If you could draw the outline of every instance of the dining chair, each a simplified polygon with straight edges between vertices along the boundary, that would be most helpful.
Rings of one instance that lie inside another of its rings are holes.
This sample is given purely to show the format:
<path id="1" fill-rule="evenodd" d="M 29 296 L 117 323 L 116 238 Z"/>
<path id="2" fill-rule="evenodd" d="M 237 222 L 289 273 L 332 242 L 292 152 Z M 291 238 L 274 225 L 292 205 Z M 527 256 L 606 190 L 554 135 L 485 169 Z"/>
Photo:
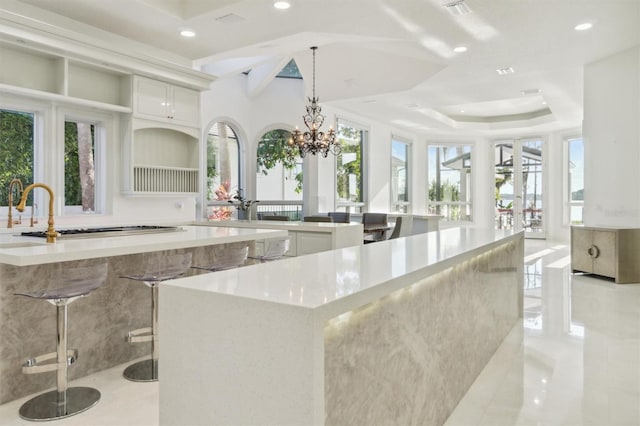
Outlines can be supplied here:
<path id="1" fill-rule="evenodd" d="M 365 243 L 367 243 L 385 240 L 386 238 L 386 231 L 388 226 L 387 221 L 388 215 L 385 213 L 363 213 L 362 219 L 362 223 L 364 228 L 364 232 L 372 237 L 369 239 L 364 239 Z"/>
<path id="2" fill-rule="evenodd" d="M 408 236 L 412 234 L 413 216 L 399 216 L 396 220 L 394 228 L 391 235 L 388 239 L 393 239 Z"/>
<path id="3" fill-rule="evenodd" d="M 332 222 L 332 218 L 328 216 L 305 216 L 303 219 L 304 222 Z"/>
<path id="4" fill-rule="evenodd" d="M 350 223 L 350 213 L 348 212 L 329 212 L 327 216 L 331 217 L 333 222 L 336 223 Z"/>

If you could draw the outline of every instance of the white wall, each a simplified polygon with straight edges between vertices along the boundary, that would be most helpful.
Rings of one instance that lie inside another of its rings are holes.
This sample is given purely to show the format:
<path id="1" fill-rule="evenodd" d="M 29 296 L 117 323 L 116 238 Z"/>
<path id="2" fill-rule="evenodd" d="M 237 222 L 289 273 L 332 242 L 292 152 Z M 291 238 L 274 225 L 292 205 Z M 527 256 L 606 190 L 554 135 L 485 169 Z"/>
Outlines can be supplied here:
<path id="1" fill-rule="evenodd" d="M 585 193 L 584 224 L 590 226 L 608 225 L 613 226 L 640 226 L 640 46 L 636 47 L 585 66 L 584 85 L 584 103 Z"/>

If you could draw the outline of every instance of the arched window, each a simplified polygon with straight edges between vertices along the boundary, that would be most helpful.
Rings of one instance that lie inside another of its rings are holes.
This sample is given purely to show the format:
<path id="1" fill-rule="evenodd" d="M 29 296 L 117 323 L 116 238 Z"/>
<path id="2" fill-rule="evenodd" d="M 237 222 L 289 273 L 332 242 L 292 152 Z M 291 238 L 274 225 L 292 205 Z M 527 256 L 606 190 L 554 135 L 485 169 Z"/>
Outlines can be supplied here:
<path id="1" fill-rule="evenodd" d="M 224 220 L 230 218 L 235 210 L 228 202 L 240 187 L 240 152 L 237 134 L 227 123 L 219 122 L 213 124 L 207 134 L 207 186 L 206 190 L 207 202 L 207 218 L 212 219 Z"/>
<path id="2" fill-rule="evenodd" d="M 256 196 L 260 203 L 258 207 L 258 212 L 268 212 L 272 214 L 280 214 L 289 216 L 291 220 L 301 220 L 303 189 L 303 178 L 302 157 L 289 157 L 286 147 L 291 134 L 288 130 L 280 129 L 274 129 L 263 134 L 257 146 L 257 157 Z"/>

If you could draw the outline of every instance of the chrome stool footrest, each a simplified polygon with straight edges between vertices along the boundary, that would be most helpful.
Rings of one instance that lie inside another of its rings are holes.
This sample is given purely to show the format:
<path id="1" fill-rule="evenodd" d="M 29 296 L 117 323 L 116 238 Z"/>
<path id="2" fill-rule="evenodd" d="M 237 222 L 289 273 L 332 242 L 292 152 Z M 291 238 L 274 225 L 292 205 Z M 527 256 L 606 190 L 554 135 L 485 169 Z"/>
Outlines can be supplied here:
<path id="1" fill-rule="evenodd" d="M 57 352 L 52 352 L 28 359 L 23 363 L 22 370 L 23 374 L 36 374 L 58 370 Z M 71 366 L 78 358 L 78 349 L 69 349 L 67 352 L 67 366 Z M 56 362 L 45 363 L 46 361 L 50 361 L 55 360 Z"/>
<path id="2" fill-rule="evenodd" d="M 137 329 L 128 332 L 125 338 L 126 341 L 130 343 L 135 343 L 148 342 L 153 341 L 154 336 L 153 331 L 151 327 L 147 327 L 143 328 Z"/>

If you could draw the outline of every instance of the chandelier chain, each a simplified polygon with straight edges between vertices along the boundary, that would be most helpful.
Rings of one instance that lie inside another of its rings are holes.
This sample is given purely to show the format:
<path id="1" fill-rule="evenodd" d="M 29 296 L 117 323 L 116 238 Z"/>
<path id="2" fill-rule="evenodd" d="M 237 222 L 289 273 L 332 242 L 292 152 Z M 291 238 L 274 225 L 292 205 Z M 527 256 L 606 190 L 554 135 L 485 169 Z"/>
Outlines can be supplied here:
<path id="1" fill-rule="evenodd" d="M 315 86 L 316 78 L 316 53 L 317 47 L 315 46 L 311 48 L 313 53 L 313 58 L 312 79 L 312 95 L 314 100 L 316 97 L 315 92 L 316 94 L 316 84 Z"/>

